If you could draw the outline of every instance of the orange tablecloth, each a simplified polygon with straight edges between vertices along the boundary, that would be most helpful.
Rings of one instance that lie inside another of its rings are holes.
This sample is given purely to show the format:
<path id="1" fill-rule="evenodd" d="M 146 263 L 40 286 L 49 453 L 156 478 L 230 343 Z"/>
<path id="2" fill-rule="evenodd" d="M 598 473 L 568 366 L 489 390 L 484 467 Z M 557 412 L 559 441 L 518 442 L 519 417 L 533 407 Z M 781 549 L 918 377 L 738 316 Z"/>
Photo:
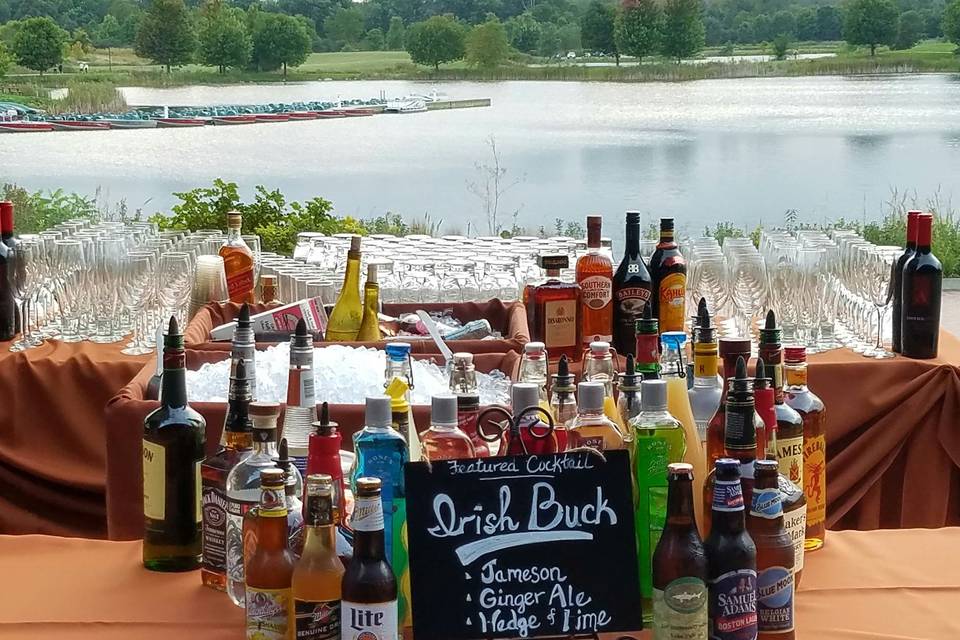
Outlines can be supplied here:
<path id="1" fill-rule="evenodd" d="M 134 357 L 121 354 L 123 343 L 102 345 L 87 342 L 71 344 L 54 341 L 18 354 L 9 352 L 9 343 L 0 342 L 0 533 L 37 533 L 89 537 L 106 537 L 105 482 L 106 448 L 103 408 L 109 398 L 138 372 L 148 360 L 146 356 Z"/>
<path id="2" fill-rule="evenodd" d="M 0 562 L 6 571 L 0 592 L 0 638 L 40 640 L 166 640 L 170 639 L 231 640 L 242 637 L 243 612 L 224 595 L 201 587 L 198 572 L 182 574 L 153 574 L 140 567 L 140 542 L 112 542 L 32 536 L 0 537 Z M 960 528 L 859 532 L 829 532 L 826 548 L 807 558 L 804 578 L 795 602 L 798 640 L 952 640 L 960 637 L 960 621 L 955 614 L 960 598 Z"/>

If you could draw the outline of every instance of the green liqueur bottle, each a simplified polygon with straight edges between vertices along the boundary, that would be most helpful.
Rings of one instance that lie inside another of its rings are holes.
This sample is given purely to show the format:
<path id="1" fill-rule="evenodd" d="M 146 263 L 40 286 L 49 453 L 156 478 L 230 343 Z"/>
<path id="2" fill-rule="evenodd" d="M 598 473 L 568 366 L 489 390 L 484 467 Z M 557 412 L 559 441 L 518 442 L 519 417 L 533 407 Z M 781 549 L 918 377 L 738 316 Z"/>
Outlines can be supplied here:
<path id="1" fill-rule="evenodd" d="M 635 517 L 638 546 L 639 571 L 644 623 L 649 624 L 653 619 L 652 557 L 666 522 L 668 485 L 668 464 L 682 462 L 686 447 L 684 434 L 681 423 L 667 411 L 667 382 L 662 380 L 644 380 L 641 385 L 642 411 L 631 423 L 635 432 L 636 452 L 636 481 L 638 489 L 638 497 Z"/>
<path id="2" fill-rule="evenodd" d="M 199 568 L 201 553 L 201 465 L 204 455 L 206 425 L 202 416 L 187 405 L 184 342 L 175 317 L 171 317 L 164 340 L 161 406 L 146 417 L 142 444 L 144 521 L 143 562 L 146 569 L 158 571 L 187 571 Z"/>

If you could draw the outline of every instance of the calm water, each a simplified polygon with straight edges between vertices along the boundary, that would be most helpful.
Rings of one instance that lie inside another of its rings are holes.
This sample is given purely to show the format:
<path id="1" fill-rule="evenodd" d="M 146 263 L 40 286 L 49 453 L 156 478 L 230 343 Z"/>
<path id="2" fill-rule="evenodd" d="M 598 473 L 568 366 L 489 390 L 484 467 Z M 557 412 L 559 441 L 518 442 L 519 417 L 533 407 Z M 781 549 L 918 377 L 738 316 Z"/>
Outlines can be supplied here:
<path id="1" fill-rule="evenodd" d="M 274 86 L 195 87 L 176 89 L 127 89 L 130 104 L 190 104 L 271 102 L 342 97 L 395 96 L 437 88 L 455 98 L 492 97 L 493 108 L 350 119 L 194 129 L 5 135 L 0 139 L 1 177 L 34 188 L 61 188 L 91 193 L 100 185 L 112 202 L 124 197 L 130 206 L 152 212 L 169 208 L 175 201 L 171 192 L 209 184 L 216 176 L 238 182 L 248 194 L 257 183 L 280 188 L 291 200 L 319 195 L 333 201 L 340 215 L 374 216 L 389 210 L 412 216 L 427 214 L 445 221 L 447 229 L 487 231 L 480 202 L 466 187 L 478 178 L 476 163 L 491 160 L 486 140 L 494 136 L 509 183 L 519 181 L 501 200 L 501 221 L 508 226 L 514 210 L 526 226 L 552 225 L 554 218 L 579 219 L 588 212 L 602 212 L 617 220 L 624 209 L 640 208 L 649 218 L 670 213 L 691 231 L 718 219 L 745 224 L 782 222 L 784 211 L 795 208 L 806 222 L 838 217 L 876 217 L 894 187 L 960 198 L 960 76 L 928 75 L 846 78 L 749 79 L 665 84 L 544 83 L 538 82 L 417 84 L 405 82 L 321 82 Z"/>

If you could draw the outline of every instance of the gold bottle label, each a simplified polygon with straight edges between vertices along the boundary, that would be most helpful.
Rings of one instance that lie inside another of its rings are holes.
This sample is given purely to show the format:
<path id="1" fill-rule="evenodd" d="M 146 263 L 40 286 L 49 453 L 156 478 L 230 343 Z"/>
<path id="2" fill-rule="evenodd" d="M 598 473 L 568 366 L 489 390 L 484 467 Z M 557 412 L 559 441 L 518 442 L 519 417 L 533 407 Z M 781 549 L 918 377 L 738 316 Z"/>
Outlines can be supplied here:
<path id="1" fill-rule="evenodd" d="M 145 517 L 156 520 L 165 520 L 165 448 L 161 445 L 144 439 L 142 448 L 143 468 L 143 504 Z"/>
<path id="2" fill-rule="evenodd" d="M 246 622 L 246 639 L 251 640 L 286 640 L 292 636 L 292 592 L 291 588 L 281 589 L 259 589 L 247 586 L 245 592 Z"/>
<path id="3" fill-rule="evenodd" d="M 804 448 L 803 443 L 803 435 L 793 438 L 779 438 L 777 441 L 777 457 L 779 464 L 779 472 L 788 478 L 791 482 L 799 487 L 803 487 Z"/>
<path id="4" fill-rule="evenodd" d="M 816 525 L 825 521 L 826 505 L 826 472 L 825 435 L 820 435 L 809 439 L 804 443 L 803 470 L 803 484 L 804 492 L 807 498 L 807 520 L 808 526 Z"/>
<path id="5" fill-rule="evenodd" d="M 683 331 L 685 319 L 685 293 L 686 275 L 682 273 L 671 273 L 664 277 L 659 286 L 659 323 L 661 332 L 672 331 Z"/>
<path id="6" fill-rule="evenodd" d="M 545 333 L 544 341 L 548 350 L 552 348 L 576 346 L 577 316 L 577 304 L 575 300 L 561 300 L 559 301 L 549 301 L 544 304 Z"/>
<path id="7" fill-rule="evenodd" d="M 695 377 L 702 378 L 707 378 L 716 377 L 718 370 L 718 360 L 715 348 L 710 349 L 708 353 L 698 353 L 695 348 L 694 364 L 695 368 Z"/>

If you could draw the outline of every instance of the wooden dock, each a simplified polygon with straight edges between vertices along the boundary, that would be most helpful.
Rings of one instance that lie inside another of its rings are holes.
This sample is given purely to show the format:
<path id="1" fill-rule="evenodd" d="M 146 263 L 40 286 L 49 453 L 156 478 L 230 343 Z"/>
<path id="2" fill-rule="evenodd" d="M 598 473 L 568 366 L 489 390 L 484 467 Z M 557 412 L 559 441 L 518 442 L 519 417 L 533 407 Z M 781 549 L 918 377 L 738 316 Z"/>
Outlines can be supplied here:
<path id="1" fill-rule="evenodd" d="M 440 100 L 426 103 L 428 110 L 455 109 L 485 107 L 490 107 L 492 103 L 491 98 L 481 98 L 477 99 L 447 100 Z"/>

